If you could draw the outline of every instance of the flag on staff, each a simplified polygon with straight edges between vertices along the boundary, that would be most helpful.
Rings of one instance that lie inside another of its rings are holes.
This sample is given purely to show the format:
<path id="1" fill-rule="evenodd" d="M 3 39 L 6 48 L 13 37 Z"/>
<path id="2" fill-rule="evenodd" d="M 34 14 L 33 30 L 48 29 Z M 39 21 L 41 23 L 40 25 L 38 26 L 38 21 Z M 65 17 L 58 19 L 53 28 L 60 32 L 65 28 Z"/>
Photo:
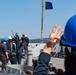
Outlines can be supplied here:
<path id="1" fill-rule="evenodd" d="M 43 38 L 42 37 L 43 31 L 44 19 L 44 0 L 42 0 L 42 10 L 41 23 L 41 44 L 43 42 Z M 53 7 L 51 2 L 45 2 L 45 10 L 53 9 Z"/>
<path id="2" fill-rule="evenodd" d="M 45 8 L 46 10 L 51 9 L 53 9 L 52 3 L 50 2 L 45 2 Z"/>

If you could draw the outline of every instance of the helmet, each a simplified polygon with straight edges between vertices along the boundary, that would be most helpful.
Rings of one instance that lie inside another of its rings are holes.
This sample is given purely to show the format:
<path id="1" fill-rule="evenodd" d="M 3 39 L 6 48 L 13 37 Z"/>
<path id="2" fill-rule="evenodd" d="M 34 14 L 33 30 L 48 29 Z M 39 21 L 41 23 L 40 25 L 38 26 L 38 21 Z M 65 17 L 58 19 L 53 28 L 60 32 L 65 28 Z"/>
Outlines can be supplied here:
<path id="1" fill-rule="evenodd" d="M 1 42 L 7 42 L 8 40 L 8 38 L 3 38 L 2 37 Z"/>
<path id="2" fill-rule="evenodd" d="M 67 22 L 64 30 L 63 36 L 62 34 L 60 41 L 61 39 L 62 43 L 64 43 L 64 44 L 72 47 L 76 47 L 76 15 L 72 16 Z"/>
<path id="3" fill-rule="evenodd" d="M 8 39 L 12 39 L 11 35 L 10 37 L 9 35 Z"/>
<path id="4" fill-rule="evenodd" d="M 27 35 L 24 36 L 27 37 Z"/>

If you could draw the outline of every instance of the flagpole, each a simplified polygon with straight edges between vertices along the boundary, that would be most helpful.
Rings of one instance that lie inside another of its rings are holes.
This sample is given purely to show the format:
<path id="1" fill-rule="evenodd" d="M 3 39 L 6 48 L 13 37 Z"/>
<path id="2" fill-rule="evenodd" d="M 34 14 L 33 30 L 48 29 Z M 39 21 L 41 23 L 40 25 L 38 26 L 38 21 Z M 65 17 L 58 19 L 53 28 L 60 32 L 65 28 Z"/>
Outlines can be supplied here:
<path id="1" fill-rule="evenodd" d="M 43 43 L 43 31 L 44 19 L 44 0 L 42 0 L 42 11 L 41 22 L 41 43 Z"/>

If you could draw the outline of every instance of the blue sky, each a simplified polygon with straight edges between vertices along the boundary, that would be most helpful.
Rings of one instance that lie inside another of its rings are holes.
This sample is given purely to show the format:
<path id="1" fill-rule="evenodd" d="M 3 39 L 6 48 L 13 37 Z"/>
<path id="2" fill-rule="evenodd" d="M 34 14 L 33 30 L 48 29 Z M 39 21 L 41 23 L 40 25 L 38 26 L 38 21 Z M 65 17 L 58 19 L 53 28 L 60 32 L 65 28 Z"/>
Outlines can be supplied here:
<path id="1" fill-rule="evenodd" d="M 31 39 L 40 38 L 41 36 L 41 8 L 42 0 L 0 0 L 0 37 L 7 37 L 11 35 L 12 36 L 13 36 L 11 30 L 12 29 L 15 34 L 16 31 L 19 35 L 21 37 L 23 33 L 28 35 L 29 39 Z M 48 37 L 52 29 L 55 24 L 61 25 L 62 30 L 63 29 L 68 19 L 72 16 L 76 14 L 76 0 L 46 0 L 44 1 L 48 1 L 52 2 L 53 6 L 53 9 L 51 10 L 44 10 L 44 22 L 43 37 Z"/>

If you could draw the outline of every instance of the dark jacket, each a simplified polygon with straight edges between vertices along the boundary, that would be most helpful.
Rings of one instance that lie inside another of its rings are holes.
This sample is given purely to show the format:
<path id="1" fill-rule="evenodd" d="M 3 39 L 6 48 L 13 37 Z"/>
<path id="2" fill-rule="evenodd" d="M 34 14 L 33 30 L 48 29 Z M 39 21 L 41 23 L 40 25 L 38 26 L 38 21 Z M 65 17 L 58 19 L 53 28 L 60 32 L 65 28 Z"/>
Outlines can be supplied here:
<path id="1" fill-rule="evenodd" d="M 6 56 L 5 52 L 7 52 L 7 46 L 5 44 L 1 44 L 0 47 L 0 58 L 2 56 Z"/>
<path id="2" fill-rule="evenodd" d="M 17 34 L 14 38 L 15 43 L 17 43 L 19 40 L 19 36 Z"/>
<path id="3" fill-rule="evenodd" d="M 16 52 L 17 53 L 22 53 L 23 49 L 23 45 L 19 43 L 18 42 L 18 46 Z"/>
<path id="4" fill-rule="evenodd" d="M 9 42 L 6 43 L 7 47 L 7 50 L 12 51 L 10 50 L 15 51 L 15 45 L 13 43 Z M 12 46 L 11 47 L 11 45 L 12 45 Z"/>
<path id="5" fill-rule="evenodd" d="M 76 75 L 76 72 L 69 72 L 65 71 L 64 73 L 50 74 L 48 74 L 48 66 L 51 56 L 49 54 L 42 52 L 39 56 L 37 64 L 35 68 L 34 67 L 33 75 Z"/>

